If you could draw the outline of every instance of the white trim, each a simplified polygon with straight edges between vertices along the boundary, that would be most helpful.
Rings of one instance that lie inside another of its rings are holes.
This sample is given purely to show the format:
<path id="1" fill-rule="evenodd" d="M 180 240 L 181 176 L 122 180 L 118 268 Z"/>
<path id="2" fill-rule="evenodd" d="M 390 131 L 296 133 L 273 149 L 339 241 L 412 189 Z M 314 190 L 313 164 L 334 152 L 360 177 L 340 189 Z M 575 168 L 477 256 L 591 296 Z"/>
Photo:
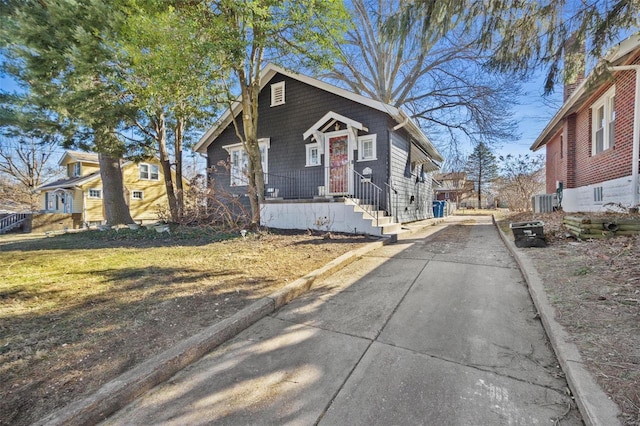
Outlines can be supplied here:
<path id="1" fill-rule="evenodd" d="M 282 82 L 275 83 L 271 85 L 271 102 L 270 106 L 273 107 L 285 104 L 285 81 L 280 81 Z"/>
<path id="2" fill-rule="evenodd" d="M 88 189 L 87 190 L 87 198 L 90 199 L 102 199 L 102 189 L 96 188 L 90 188 Z M 97 191 L 99 195 L 97 196 L 93 196 L 91 195 L 91 191 Z"/>
<path id="3" fill-rule="evenodd" d="M 354 144 L 353 137 L 353 132 L 346 130 L 340 130 L 338 131 L 324 133 L 325 157 L 325 163 L 327 166 L 325 169 L 325 186 L 327 195 L 341 195 L 346 193 L 340 192 L 330 192 L 330 175 L 331 171 L 330 158 L 330 153 L 329 140 L 333 138 L 347 135 L 347 151 L 348 155 L 347 166 L 347 176 L 348 180 L 347 187 L 347 193 L 352 193 L 353 188 L 352 175 L 351 171 L 353 160 L 353 148 Z"/>
<path id="4" fill-rule="evenodd" d="M 158 165 L 147 163 L 139 163 L 138 166 L 138 175 L 140 180 L 157 181 L 161 180 L 160 179 L 160 168 Z M 143 173 L 142 168 L 144 166 L 148 167 L 146 173 L 147 177 L 143 177 Z M 157 170 L 157 177 L 154 178 L 152 177 L 154 168 Z"/>
<path id="5" fill-rule="evenodd" d="M 234 172 L 234 167 L 238 167 L 241 162 L 243 167 L 246 160 L 246 165 L 248 168 L 248 158 L 246 155 L 243 143 L 237 143 L 223 146 L 221 147 L 228 152 L 230 156 L 230 187 L 237 187 L 248 186 L 249 183 L 243 170 L 238 170 Z M 265 174 L 264 183 L 268 184 L 268 152 L 270 148 L 270 138 L 259 138 L 258 142 L 261 152 L 261 160 L 264 176 Z M 238 152 L 238 165 L 234 166 L 234 152 Z"/>
<path id="6" fill-rule="evenodd" d="M 322 165 L 321 159 L 320 144 L 316 142 L 314 143 L 310 143 L 305 145 L 305 167 L 313 167 Z M 311 162 L 311 152 L 314 148 L 316 151 L 316 163 Z"/>
<path id="7" fill-rule="evenodd" d="M 82 166 L 81 162 L 77 162 L 73 163 L 69 163 L 69 167 L 70 165 L 72 169 L 71 173 L 71 178 L 81 177 L 82 175 Z"/>
<path id="8" fill-rule="evenodd" d="M 609 89 L 596 101 L 590 107 L 592 114 L 591 151 L 591 156 L 597 155 L 613 147 L 615 143 L 615 138 L 612 142 L 610 135 L 610 125 L 615 122 L 615 110 L 612 104 L 612 100 L 614 100 L 616 95 L 615 85 Z M 602 149 L 597 150 L 597 137 L 600 130 L 602 131 Z M 599 118 L 600 110 L 602 113 L 602 118 Z"/>
<path id="9" fill-rule="evenodd" d="M 133 200 L 140 201 L 144 199 L 144 191 L 142 190 L 131 190 L 131 199 Z M 140 193 L 141 196 L 139 198 L 135 197 L 134 196 L 135 193 Z"/>
<path id="10" fill-rule="evenodd" d="M 390 116 L 398 123 L 407 123 L 406 127 L 409 132 L 424 149 L 436 161 L 444 161 L 443 157 L 414 121 L 403 111 L 391 105 L 377 101 L 310 77 L 288 71 L 273 64 L 267 64 L 260 74 L 260 92 L 274 75 L 278 73 L 301 82 L 382 112 Z M 241 97 L 237 99 L 223 114 L 214 126 L 208 129 L 193 148 L 194 152 L 206 153 L 207 148 L 228 126 L 231 122 L 232 118 L 238 115 L 242 109 Z"/>
<path id="11" fill-rule="evenodd" d="M 377 134 L 368 134 L 370 135 L 365 135 L 357 137 L 358 162 L 371 161 L 377 160 Z M 364 154 L 363 143 L 371 139 L 372 147 L 372 155 L 369 157 L 364 157 L 363 154 Z"/>
<path id="12" fill-rule="evenodd" d="M 632 179 L 633 183 L 632 188 L 633 197 L 632 206 L 639 206 L 640 202 L 640 179 L 639 175 L 640 157 L 640 65 L 631 65 L 625 66 L 614 67 L 613 70 L 631 70 L 635 71 L 635 85 L 633 127 L 632 167 Z"/>
<path id="13" fill-rule="evenodd" d="M 530 147 L 530 150 L 536 151 L 547 144 L 549 140 L 557 131 L 559 126 L 571 110 L 580 106 L 580 102 L 583 102 L 582 98 L 587 95 L 592 88 L 592 77 L 595 71 L 591 71 L 587 77 L 580 84 L 548 123 Z M 624 40 L 614 47 L 599 61 L 597 65 L 608 64 L 606 63 L 614 64 L 636 49 L 640 48 L 640 34 L 635 34 Z M 624 71 L 626 66 L 614 66 L 610 68 L 612 72 L 620 71 Z M 597 70 L 598 66 L 593 69 Z"/>
<path id="14" fill-rule="evenodd" d="M 304 132 L 303 137 L 304 141 L 316 132 L 320 126 L 331 119 L 342 122 L 346 124 L 348 128 L 353 128 L 367 132 L 369 130 L 361 123 L 351 119 L 339 114 L 332 111 L 329 111 L 320 119 L 311 126 L 308 130 Z"/>

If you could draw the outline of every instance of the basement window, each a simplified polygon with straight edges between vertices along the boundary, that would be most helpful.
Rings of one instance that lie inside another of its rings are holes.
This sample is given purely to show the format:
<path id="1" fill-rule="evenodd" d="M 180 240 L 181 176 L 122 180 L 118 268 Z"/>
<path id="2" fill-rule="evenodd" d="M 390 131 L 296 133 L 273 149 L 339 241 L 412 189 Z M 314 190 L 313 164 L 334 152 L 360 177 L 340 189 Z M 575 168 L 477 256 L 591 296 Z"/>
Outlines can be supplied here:
<path id="1" fill-rule="evenodd" d="M 601 203 L 603 200 L 603 187 L 601 186 L 599 187 L 595 187 L 594 190 L 594 202 L 599 203 Z"/>

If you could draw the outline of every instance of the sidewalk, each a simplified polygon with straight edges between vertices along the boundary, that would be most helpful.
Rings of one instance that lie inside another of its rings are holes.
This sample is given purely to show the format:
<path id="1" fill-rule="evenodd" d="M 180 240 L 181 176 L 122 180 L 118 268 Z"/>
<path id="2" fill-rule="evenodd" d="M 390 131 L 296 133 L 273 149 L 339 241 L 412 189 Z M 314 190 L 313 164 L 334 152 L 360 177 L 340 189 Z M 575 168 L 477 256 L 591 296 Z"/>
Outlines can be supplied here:
<path id="1" fill-rule="evenodd" d="M 355 424 L 475 424 L 549 424 L 557 418 L 564 424 L 581 424 L 580 417 L 565 391 L 567 386 L 536 313 L 524 279 L 489 217 L 460 217 L 460 226 L 437 225 L 413 229 L 413 233 L 400 234 L 398 244 L 383 246 L 367 254 L 340 271 L 316 282 L 311 290 L 284 307 L 268 315 L 207 356 L 188 367 L 108 419 L 104 424 Z"/>

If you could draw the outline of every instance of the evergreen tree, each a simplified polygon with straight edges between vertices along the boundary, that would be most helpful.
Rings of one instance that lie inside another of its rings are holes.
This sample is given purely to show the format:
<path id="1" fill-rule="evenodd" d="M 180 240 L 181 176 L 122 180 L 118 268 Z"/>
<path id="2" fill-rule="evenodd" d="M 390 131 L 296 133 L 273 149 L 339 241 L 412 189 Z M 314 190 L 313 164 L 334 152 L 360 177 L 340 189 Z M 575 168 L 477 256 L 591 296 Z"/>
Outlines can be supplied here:
<path id="1" fill-rule="evenodd" d="M 465 169 L 469 180 L 474 182 L 477 192 L 478 208 L 482 208 L 481 200 L 482 194 L 490 184 L 498 175 L 498 166 L 496 158 L 494 154 L 485 142 L 480 142 L 475 147 L 473 151 L 468 157 Z"/>
<path id="2" fill-rule="evenodd" d="M 81 2 L 70 0 L 8 0 L 0 4 L 0 45 L 3 61 L 3 71 L 12 76 L 23 85 L 26 93 L 19 96 L 21 102 L 51 111 L 65 139 L 63 144 L 99 153 L 100 171 L 104 186 L 103 191 L 107 224 L 133 223 L 124 195 L 120 160 L 126 152 L 126 146 L 116 133 L 124 118 L 132 113 L 128 100 L 116 84 L 113 75 L 117 70 L 113 65 L 114 54 L 106 42 L 112 38 L 122 23 L 122 16 L 109 3 L 98 0 L 85 0 Z"/>
<path id="3" fill-rule="evenodd" d="M 159 2 L 155 0 L 119 0 L 126 17 L 121 33 L 113 46 L 119 57 L 118 62 L 128 64 L 127 72 L 119 74 L 119 83 L 130 96 L 139 113 L 132 120 L 138 130 L 157 146 L 149 151 L 157 152 L 162 167 L 172 220 L 177 222 L 181 220 L 184 203 L 182 181 L 182 157 L 185 138 L 206 119 L 210 119 L 217 113 L 223 76 L 219 65 L 221 52 L 208 42 L 196 20 L 188 14 L 188 8 L 180 7 L 179 1 L 173 6 L 168 2 Z M 169 140 L 173 138 L 173 160 L 171 162 Z M 175 183 L 172 176 L 172 164 L 175 165 Z"/>
<path id="4" fill-rule="evenodd" d="M 387 32 L 393 36 L 409 33 L 415 25 L 436 25 L 444 31 L 453 27 L 461 28 L 464 33 L 474 35 L 480 48 L 490 53 L 491 59 L 485 64 L 494 70 L 522 73 L 526 73 L 541 66 L 547 66 L 546 92 L 550 92 L 561 77 L 570 81 L 581 65 L 582 60 L 574 55 L 564 55 L 567 48 L 571 54 L 575 44 L 585 44 L 588 52 L 592 58 L 600 58 L 604 52 L 621 33 L 638 33 L 640 26 L 640 0 L 598 0 L 587 2 L 572 0 L 533 0 L 529 1 L 473 0 L 416 0 L 402 4 L 403 8 L 387 24 Z M 562 62 L 566 57 L 568 61 L 561 67 Z"/>

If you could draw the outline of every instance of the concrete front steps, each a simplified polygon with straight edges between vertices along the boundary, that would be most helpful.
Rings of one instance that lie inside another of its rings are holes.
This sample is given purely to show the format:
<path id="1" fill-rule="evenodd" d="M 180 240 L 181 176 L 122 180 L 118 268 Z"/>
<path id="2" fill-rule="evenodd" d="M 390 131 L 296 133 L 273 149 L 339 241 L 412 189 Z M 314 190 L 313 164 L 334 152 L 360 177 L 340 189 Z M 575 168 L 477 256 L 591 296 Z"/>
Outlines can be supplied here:
<path id="1" fill-rule="evenodd" d="M 348 205 L 352 205 L 355 213 L 362 214 L 362 219 L 371 221 L 371 227 L 379 231 L 380 232 L 372 232 L 372 234 L 383 235 L 391 235 L 399 233 L 401 229 L 401 224 L 393 222 L 393 217 L 387 215 L 385 211 L 381 210 L 375 210 L 373 205 L 360 204 L 358 199 L 347 198 L 343 201 Z"/>

